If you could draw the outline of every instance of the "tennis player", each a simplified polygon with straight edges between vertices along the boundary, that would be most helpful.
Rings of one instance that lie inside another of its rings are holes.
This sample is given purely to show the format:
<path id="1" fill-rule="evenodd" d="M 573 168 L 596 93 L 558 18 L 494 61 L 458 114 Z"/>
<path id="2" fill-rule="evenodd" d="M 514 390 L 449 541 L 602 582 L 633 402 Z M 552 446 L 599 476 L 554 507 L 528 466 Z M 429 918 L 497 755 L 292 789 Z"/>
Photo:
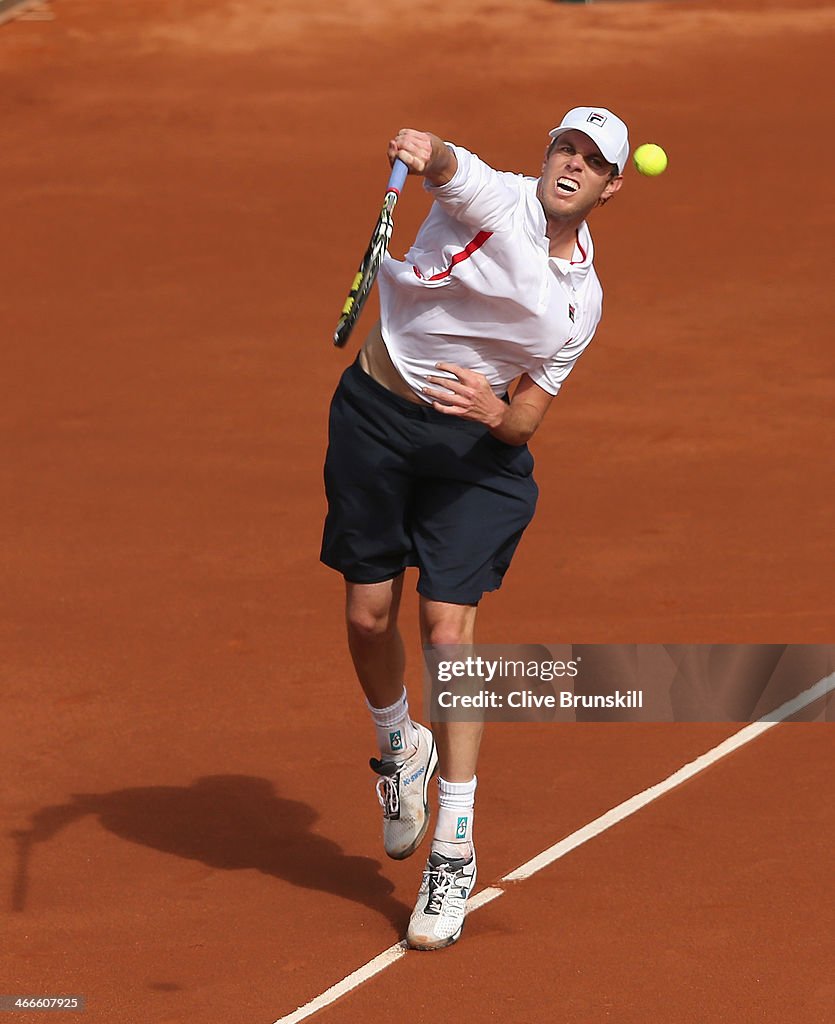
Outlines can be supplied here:
<path id="1" fill-rule="evenodd" d="M 325 482 L 328 504 L 321 559 L 345 577 L 348 646 L 376 731 L 380 757 L 370 759 L 383 812 L 383 841 L 388 856 L 402 860 L 415 852 L 429 828 L 429 778 L 439 769 L 438 815 L 407 939 L 414 949 L 436 949 L 454 943 L 461 935 L 468 900 L 477 879 L 473 816 L 481 722 L 434 723 L 431 730 L 411 718 L 404 680 L 404 647 L 397 623 L 406 567 L 417 567 L 421 637 L 424 644 L 472 644 L 481 596 L 499 588 L 538 499 L 528 443 L 598 326 L 603 294 L 593 266 L 594 248 L 585 218 L 620 190 L 629 150 L 626 124 L 605 108 L 572 109 L 552 131 L 539 178 L 494 170 L 470 151 L 427 132 L 404 128 L 388 143 L 388 160 L 402 159 L 413 175 L 422 176 L 433 205 L 403 261 L 387 256 L 378 275 L 381 318 L 365 342 L 356 362 L 343 373 L 331 404 Z"/>

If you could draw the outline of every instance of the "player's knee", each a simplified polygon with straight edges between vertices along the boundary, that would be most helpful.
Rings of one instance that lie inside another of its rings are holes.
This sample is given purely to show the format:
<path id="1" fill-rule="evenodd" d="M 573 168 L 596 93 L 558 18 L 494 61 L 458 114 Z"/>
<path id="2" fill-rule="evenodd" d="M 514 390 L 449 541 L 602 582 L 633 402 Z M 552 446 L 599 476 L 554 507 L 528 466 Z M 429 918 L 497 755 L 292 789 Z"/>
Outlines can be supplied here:
<path id="1" fill-rule="evenodd" d="M 394 625 L 390 607 L 379 607 L 364 605 L 348 606 L 346 616 L 347 629 L 353 640 L 365 643 L 372 643 L 387 637 Z"/>
<path id="2" fill-rule="evenodd" d="M 455 621 L 446 621 L 443 620 L 427 624 L 426 631 L 426 640 L 431 645 L 459 645 L 472 642 L 471 631 L 466 624 Z"/>

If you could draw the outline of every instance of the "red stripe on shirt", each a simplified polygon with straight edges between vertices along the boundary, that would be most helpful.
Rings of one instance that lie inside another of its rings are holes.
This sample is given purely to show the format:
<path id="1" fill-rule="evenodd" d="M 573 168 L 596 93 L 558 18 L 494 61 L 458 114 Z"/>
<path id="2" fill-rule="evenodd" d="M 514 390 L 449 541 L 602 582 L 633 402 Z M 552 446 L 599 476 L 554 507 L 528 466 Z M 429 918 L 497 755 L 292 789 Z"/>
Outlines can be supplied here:
<path id="1" fill-rule="evenodd" d="M 467 259 L 483 245 L 491 236 L 493 232 L 481 231 L 461 250 L 453 256 L 448 267 L 442 271 L 437 273 L 426 279 L 430 281 L 438 281 L 450 276 L 454 267 L 459 263 Z M 415 274 L 422 279 L 424 279 L 417 267 L 413 267 Z"/>
<path id="2" fill-rule="evenodd" d="M 581 245 L 579 237 L 579 233 L 576 233 L 576 244 L 580 251 L 581 255 L 581 260 L 577 261 L 571 261 L 570 265 L 577 265 L 582 263 L 587 259 L 587 254 Z"/>

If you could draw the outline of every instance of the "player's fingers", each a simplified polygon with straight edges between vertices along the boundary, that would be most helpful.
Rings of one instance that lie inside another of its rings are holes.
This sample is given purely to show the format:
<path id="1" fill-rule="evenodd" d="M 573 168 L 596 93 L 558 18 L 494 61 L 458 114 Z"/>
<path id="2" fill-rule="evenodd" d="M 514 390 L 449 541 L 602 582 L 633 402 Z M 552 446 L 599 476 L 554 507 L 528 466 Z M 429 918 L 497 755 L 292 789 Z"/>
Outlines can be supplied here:
<path id="1" fill-rule="evenodd" d="M 455 376 L 460 378 L 469 372 L 464 368 L 456 364 L 440 361 L 435 364 L 435 368 L 448 372 L 453 373 Z"/>
<path id="2" fill-rule="evenodd" d="M 467 409 L 455 406 L 442 404 L 442 402 L 434 401 L 431 406 L 437 411 L 449 415 L 461 417 L 465 416 L 468 410 Z"/>
<path id="3" fill-rule="evenodd" d="M 393 163 L 395 158 L 399 158 L 413 173 L 420 174 L 425 170 L 432 153 L 431 144 L 428 136 L 424 133 L 406 128 L 399 130 L 394 139 L 390 141 L 388 149 L 389 160 Z"/>
<path id="4" fill-rule="evenodd" d="M 485 377 L 476 371 L 471 370 L 454 364 L 443 362 L 435 363 L 436 368 L 455 375 L 455 376 L 462 384 L 471 389 L 474 395 L 476 389 L 490 386 Z"/>
<path id="5" fill-rule="evenodd" d="M 434 393 L 440 395 L 444 401 L 453 401 L 457 404 L 469 407 L 474 406 L 476 397 L 475 393 L 473 389 L 456 381 L 451 381 L 446 378 L 430 378 L 432 384 L 440 384 L 441 390 L 435 389 Z"/>
<path id="6" fill-rule="evenodd" d="M 462 393 L 465 386 L 457 379 L 446 377 L 440 377 L 432 375 L 427 375 L 426 379 L 429 383 L 443 387 L 458 393 Z"/>
<path id="7" fill-rule="evenodd" d="M 464 396 L 428 387 L 422 389 L 423 394 L 430 398 L 435 402 L 439 402 L 457 407 L 467 408 L 470 404 L 469 400 Z"/>
<path id="8" fill-rule="evenodd" d="M 420 175 L 426 169 L 426 160 L 422 158 L 419 154 L 415 154 L 411 149 L 398 146 L 396 146 L 393 157 L 398 158 L 408 167 L 410 171 Z"/>

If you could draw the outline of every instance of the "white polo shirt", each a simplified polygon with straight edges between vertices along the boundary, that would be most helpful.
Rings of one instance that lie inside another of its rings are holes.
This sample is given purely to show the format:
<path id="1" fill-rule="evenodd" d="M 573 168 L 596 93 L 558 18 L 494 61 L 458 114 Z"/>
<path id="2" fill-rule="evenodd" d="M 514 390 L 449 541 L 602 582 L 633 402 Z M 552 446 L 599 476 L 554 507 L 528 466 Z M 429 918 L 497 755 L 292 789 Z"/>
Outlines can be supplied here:
<path id="1" fill-rule="evenodd" d="M 435 202 L 403 261 L 387 255 L 378 275 L 382 335 L 395 368 L 418 395 L 439 360 L 455 363 L 483 374 L 499 397 L 521 373 L 526 373 L 544 390 L 554 396 L 595 333 L 602 311 L 602 289 L 593 267 L 593 242 L 585 221 L 580 227 L 572 261 L 549 257 L 545 215 L 535 193 L 538 179 L 493 169 L 465 148 L 453 146 L 459 165 L 449 183 L 437 187 L 424 183 Z"/>

